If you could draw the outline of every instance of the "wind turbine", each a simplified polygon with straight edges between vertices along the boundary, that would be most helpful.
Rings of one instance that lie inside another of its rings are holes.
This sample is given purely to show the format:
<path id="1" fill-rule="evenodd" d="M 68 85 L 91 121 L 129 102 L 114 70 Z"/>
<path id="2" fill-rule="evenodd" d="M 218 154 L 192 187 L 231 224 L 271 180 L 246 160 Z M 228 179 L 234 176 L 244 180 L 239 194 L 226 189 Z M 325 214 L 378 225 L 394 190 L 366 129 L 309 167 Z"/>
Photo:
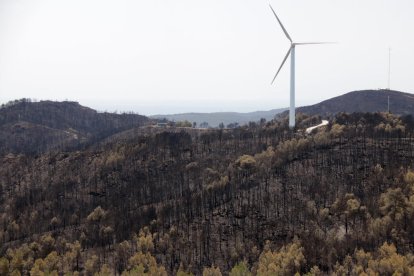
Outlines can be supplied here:
<path id="1" fill-rule="evenodd" d="M 295 47 L 298 45 L 324 44 L 330 44 L 333 42 L 304 42 L 298 43 L 293 41 L 273 9 L 271 5 L 269 5 L 271 9 L 282 29 L 288 39 L 292 43 L 288 51 L 271 83 L 272 85 L 275 80 L 290 54 L 291 56 L 290 89 L 290 99 L 289 120 L 289 127 L 294 129 L 295 125 Z"/>

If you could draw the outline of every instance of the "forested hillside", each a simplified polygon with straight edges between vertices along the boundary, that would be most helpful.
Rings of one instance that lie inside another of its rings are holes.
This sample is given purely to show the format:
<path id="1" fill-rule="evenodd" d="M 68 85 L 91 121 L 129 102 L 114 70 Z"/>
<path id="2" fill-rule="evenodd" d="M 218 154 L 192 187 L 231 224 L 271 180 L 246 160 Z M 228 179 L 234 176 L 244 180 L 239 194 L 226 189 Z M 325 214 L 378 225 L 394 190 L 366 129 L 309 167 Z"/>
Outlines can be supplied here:
<path id="1" fill-rule="evenodd" d="M 292 275 L 296 273 L 311 275 L 335 274 L 340 275 L 410 275 L 414 274 L 414 136 L 414 119 L 410 116 L 400 117 L 383 113 L 337 114 L 329 125 L 308 135 L 300 130 L 319 121 L 320 117 L 298 116 L 298 131 L 288 130 L 287 121 L 273 121 L 263 125 L 254 124 L 230 130 L 138 132 L 134 135 L 117 135 L 82 150 L 29 155 L 7 153 L 1 156 L 0 179 L 0 274 L 61 274 L 74 271 L 86 275 L 222 275 Z"/>
<path id="2" fill-rule="evenodd" d="M 41 153 L 52 149 L 61 150 L 67 150 L 71 148 L 79 148 L 87 144 L 91 144 L 111 135 L 118 132 L 135 127 L 141 126 L 148 122 L 148 118 L 135 114 L 127 114 L 99 113 L 94 110 L 80 105 L 76 102 L 59 102 L 47 101 L 33 102 L 29 99 L 20 99 L 1 106 L 0 111 L 0 152 L 3 153 L 11 152 L 16 153 Z"/>

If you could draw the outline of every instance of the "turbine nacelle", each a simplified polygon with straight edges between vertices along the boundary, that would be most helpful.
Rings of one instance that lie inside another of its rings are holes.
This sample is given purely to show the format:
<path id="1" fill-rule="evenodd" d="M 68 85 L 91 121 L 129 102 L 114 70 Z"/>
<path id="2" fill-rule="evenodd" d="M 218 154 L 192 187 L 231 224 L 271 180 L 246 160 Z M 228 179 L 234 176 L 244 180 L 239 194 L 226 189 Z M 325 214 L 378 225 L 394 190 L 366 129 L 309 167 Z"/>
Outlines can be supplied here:
<path id="1" fill-rule="evenodd" d="M 288 51 L 285 57 L 282 62 L 282 63 L 274 77 L 271 83 L 272 84 L 273 84 L 276 78 L 287 59 L 291 52 L 292 48 L 293 48 L 298 45 L 307 45 L 326 44 L 333 44 L 336 42 L 293 42 L 290 35 L 289 34 L 278 17 L 276 13 L 270 4 L 269 5 L 273 13 L 282 29 L 284 33 L 288 39 L 291 43 L 291 46 Z"/>

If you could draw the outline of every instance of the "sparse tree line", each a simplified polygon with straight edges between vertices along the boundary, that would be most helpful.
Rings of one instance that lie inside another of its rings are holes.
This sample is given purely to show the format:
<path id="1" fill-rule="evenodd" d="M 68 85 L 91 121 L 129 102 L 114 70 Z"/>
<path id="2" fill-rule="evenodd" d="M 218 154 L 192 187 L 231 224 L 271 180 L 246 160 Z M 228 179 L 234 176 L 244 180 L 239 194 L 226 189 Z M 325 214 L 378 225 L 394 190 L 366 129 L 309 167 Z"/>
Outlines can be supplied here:
<path id="1" fill-rule="evenodd" d="M 113 140 L 83 151 L 63 153 L 50 153 L 38 156 L 3 156 L 0 171 L 0 210 L 1 271 L 9 273 L 64 273 L 74 271 L 87 275 L 146 275 L 201 275 L 257 275 L 291 275 L 296 273 L 314 275 L 332 274 L 343 275 L 391 275 L 396 272 L 406 276 L 413 273 L 414 216 L 413 125 L 410 117 L 399 118 L 385 114 L 341 114 L 336 116 L 330 125 L 310 135 L 294 133 L 288 130 L 286 122 L 272 122 L 229 130 L 213 130 L 197 135 L 185 132 L 171 133 L 167 132 L 130 138 L 122 141 Z M 306 125 L 315 118 L 302 116 L 298 125 Z"/>

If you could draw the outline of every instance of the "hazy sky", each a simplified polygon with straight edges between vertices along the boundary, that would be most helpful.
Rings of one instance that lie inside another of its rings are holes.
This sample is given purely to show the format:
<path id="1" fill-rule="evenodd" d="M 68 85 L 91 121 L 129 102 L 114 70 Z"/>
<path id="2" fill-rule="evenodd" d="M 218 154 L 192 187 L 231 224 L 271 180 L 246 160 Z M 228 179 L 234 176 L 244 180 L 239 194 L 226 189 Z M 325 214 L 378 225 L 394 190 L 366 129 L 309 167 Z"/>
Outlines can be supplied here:
<path id="1" fill-rule="evenodd" d="M 219 111 L 251 111 L 287 107 L 289 103 L 289 62 L 281 72 L 273 86 L 269 85 L 290 45 L 270 10 L 268 1 L 256 0 L 69 0 L 0 0 L 0 102 L 26 97 L 41 100 L 73 100 L 102 111 L 134 111 L 143 114 Z M 354 90 L 387 88 L 388 62 L 388 48 L 392 47 L 391 88 L 407 92 L 414 92 L 414 0 L 270 0 L 272 4 L 294 41 L 336 41 L 340 44 L 296 47 L 297 105 L 307 105 Z"/>

